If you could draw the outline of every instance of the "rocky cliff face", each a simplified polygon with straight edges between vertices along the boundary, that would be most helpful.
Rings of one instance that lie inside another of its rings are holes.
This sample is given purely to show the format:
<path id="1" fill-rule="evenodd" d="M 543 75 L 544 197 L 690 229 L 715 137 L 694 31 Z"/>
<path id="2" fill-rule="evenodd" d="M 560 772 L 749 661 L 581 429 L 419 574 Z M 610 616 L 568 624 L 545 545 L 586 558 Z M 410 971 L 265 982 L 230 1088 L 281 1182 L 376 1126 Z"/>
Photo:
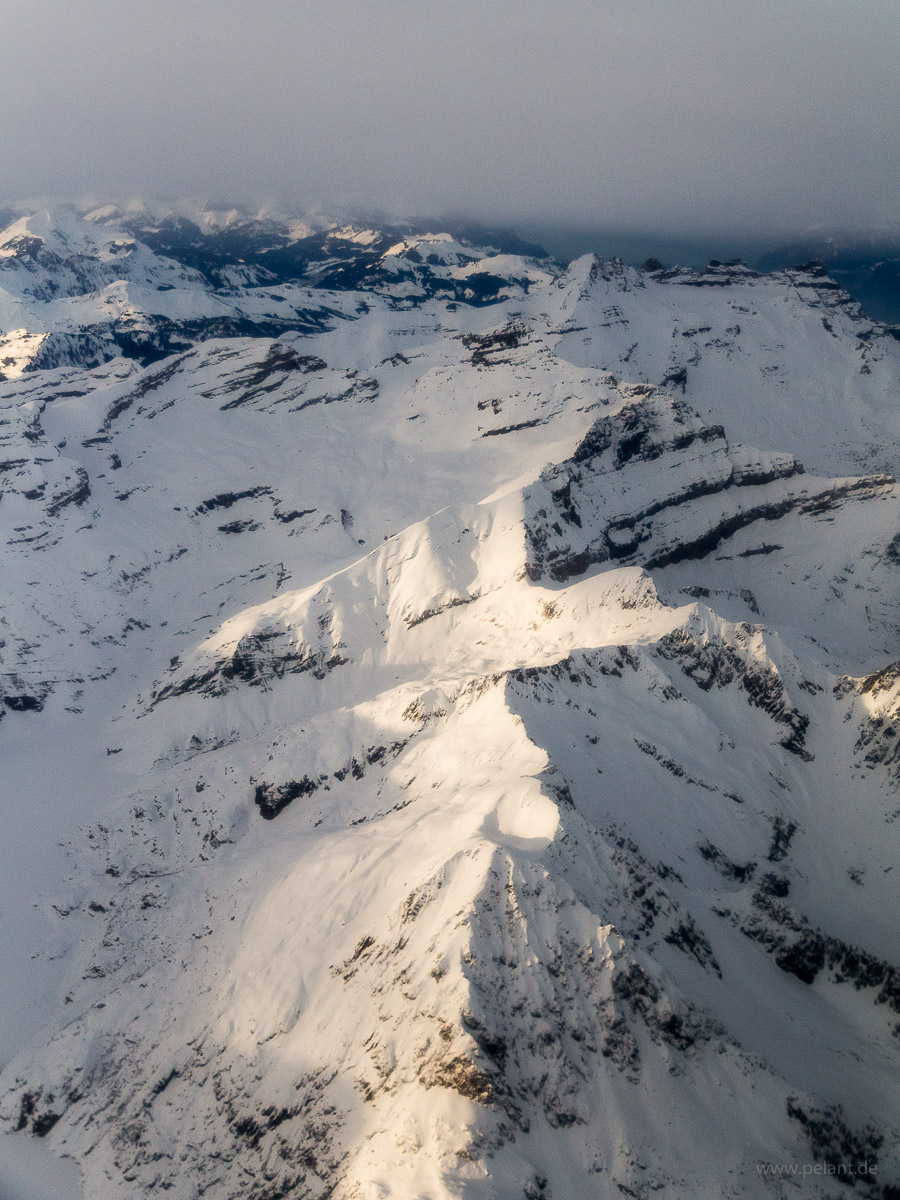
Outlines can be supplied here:
<path id="1" fill-rule="evenodd" d="M 15 1137 L 34 1135 L 81 1163 L 89 1195 L 235 1198 L 515 1197 L 848 1195 L 890 1197 L 898 1185 L 900 956 L 896 935 L 898 528 L 898 343 L 813 269 L 762 277 L 735 263 L 670 273 L 584 258 L 568 269 L 435 235 L 324 228 L 291 242 L 281 227 L 240 228 L 243 263 L 229 262 L 226 240 L 174 225 L 140 240 L 123 215 L 102 210 L 86 222 L 29 218 L 3 236 L 24 356 L 0 388 L 4 589 L 0 654 L 1 731 L 22 788 L 10 801 L 42 811 L 69 797 L 50 839 L 67 841 L 69 877 L 39 866 L 2 907 L 10 927 L 25 896 L 43 909 L 43 1019 L 5 1053 L 0 1113 Z M 112 289 L 127 292 L 162 273 L 194 315 L 286 298 L 279 330 L 179 327 L 179 353 L 116 354 L 117 341 L 49 369 L 26 348 L 56 336 L 66 300 L 67 338 L 92 338 Z M 801 1165 L 788 1181 L 770 1166 Z"/>

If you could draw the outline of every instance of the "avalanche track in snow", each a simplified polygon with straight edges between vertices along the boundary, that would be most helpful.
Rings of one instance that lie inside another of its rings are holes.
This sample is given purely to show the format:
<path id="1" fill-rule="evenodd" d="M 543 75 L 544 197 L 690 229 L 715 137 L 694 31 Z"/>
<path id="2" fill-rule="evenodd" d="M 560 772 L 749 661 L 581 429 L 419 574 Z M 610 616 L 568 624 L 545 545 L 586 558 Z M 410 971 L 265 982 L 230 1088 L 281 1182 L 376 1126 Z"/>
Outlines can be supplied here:
<path id="1" fill-rule="evenodd" d="M 899 331 L 872 322 L 814 265 L 761 277 L 737 262 L 688 272 L 582 258 L 569 267 L 438 233 L 256 222 L 229 229 L 114 211 L 26 213 L 0 236 L 0 733 L 14 861 L 0 916 L 8 942 L 0 1118 L 12 1138 L 34 1136 L 81 1167 L 87 1196 L 229 1200 L 585 1200 L 589 1197 L 897 1196 L 900 1185 L 900 951 L 896 926 L 900 692 Z M 788 1178 L 767 1169 L 787 1162 L 810 1167 Z"/>

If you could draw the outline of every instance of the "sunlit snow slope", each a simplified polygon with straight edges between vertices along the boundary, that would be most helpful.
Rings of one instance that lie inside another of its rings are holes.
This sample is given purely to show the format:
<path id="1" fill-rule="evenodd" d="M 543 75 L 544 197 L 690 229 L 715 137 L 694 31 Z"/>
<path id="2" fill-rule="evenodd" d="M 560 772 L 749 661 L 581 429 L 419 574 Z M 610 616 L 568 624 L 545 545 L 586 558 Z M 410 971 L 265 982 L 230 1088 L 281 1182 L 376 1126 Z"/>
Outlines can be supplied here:
<path id="1" fill-rule="evenodd" d="M 900 1185 L 900 946 L 896 935 L 900 582 L 898 330 L 872 323 L 815 265 L 762 277 L 737 264 L 674 272 L 585 258 L 568 268 L 424 231 L 303 226 L 219 222 L 128 215 L 110 209 L 22 214 L 0 239 L 0 511 L 4 584 L 0 612 L 0 735 L 11 862 L 0 915 L 8 941 L 0 1115 L 13 1140 L 34 1136 L 81 1166 L 86 1196 L 232 1200 L 580 1200 L 631 1197 L 897 1196 Z"/>

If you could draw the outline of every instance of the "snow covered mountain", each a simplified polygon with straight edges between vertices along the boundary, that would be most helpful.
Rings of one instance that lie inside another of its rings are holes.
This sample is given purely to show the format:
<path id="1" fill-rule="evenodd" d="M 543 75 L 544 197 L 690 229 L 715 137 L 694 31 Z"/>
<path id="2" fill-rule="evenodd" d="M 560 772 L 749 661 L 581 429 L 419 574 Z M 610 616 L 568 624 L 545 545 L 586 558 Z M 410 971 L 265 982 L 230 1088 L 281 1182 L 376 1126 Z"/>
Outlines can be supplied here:
<path id="1" fill-rule="evenodd" d="M 312 220 L 237 219 L 234 214 L 194 213 L 195 221 L 177 213 L 127 212 L 106 205 L 82 215 L 70 207 L 60 206 L 19 216 L 0 235 L 0 377 L 15 378 L 25 370 L 70 365 L 95 366 L 119 354 L 147 363 L 210 338 L 237 336 L 279 336 L 285 332 L 316 332 L 353 313 L 361 301 L 356 289 L 386 293 L 398 306 L 410 306 L 430 296 L 476 304 L 510 297 L 549 280 L 552 264 L 501 252 L 503 247 L 478 248 L 444 233 L 430 234 L 399 227 L 375 230 Z"/>
<path id="2" fill-rule="evenodd" d="M 443 233 L 330 225 L 99 210 L 21 214 L 0 237 L 2 609 L 0 613 L 0 725 L 13 862 L 1 901 L 8 941 L 0 1115 L 14 1142 L 31 1134 L 80 1165 L 87 1195 L 104 1197 L 540 1200 L 599 1197 L 897 1196 L 900 1192 L 900 949 L 897 932 L 900 508 L 900 331 L 871 321 L 815 264 L 762 276 L 735 262 L 693 271 L 581 258 L 570 267 Z"/>

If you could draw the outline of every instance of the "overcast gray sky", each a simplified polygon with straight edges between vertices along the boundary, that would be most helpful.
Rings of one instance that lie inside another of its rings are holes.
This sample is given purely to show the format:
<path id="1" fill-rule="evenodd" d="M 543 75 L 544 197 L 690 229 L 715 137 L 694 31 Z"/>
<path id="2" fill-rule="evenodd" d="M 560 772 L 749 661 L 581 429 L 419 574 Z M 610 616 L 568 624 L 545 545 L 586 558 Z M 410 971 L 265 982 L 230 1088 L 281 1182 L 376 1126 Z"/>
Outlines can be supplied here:
<path id="1" fill-rule="evenodd" d="M 0 192 L 11 198 L 43 193 L 187 194 L 242 198 L 282 195 L 313 201 L 376 205 L 405 212 L 463 211 L 488 219 L 555 219 L 639 228 L 696 229 L 747 227 L 780 233 L 814 223 L 897 226 L 900 173 L 900 0 L 418 0 L 4 0 L 0 48 Z"/>

